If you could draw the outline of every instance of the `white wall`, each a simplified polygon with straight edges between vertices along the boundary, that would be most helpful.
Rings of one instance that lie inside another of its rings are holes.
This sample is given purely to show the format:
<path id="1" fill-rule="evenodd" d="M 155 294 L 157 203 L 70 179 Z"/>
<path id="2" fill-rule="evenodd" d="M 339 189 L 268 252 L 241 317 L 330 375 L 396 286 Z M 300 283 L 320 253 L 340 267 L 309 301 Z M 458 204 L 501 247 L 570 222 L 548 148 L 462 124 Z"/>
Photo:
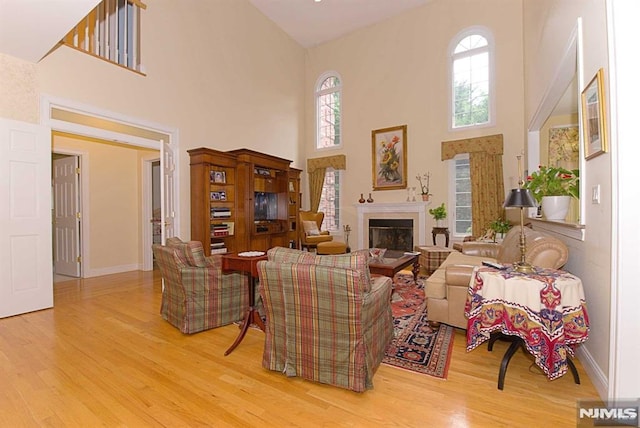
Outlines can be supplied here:
<path id="1" fill-rule="evenodd" d="M 591 329 L 589 339 L 581 348 L 580 356 L 591 378 L 602 397 L 634 398 L 640 395 L 638 373 L 635 367 L 640 351 L 636 341 L 630 335 L 637 335 L 638 310 L 629 308 L 629 299 L 637 302 L 637 285 L 631 282 L 630 270 L 637 266 L 636 246 L 638 241 L 637 220 L 632 225 L 628 212 L 634 208 L 621 209 L 625 202 L 617 197 L 622 191 L 617 185 L 638 182 L 637 163 L 629 160 L 637 158 L 637 144 L 632 141 L 636 126 L 627 115 L 625 142 L 617 137 L 620 124 L 614 113 L 616 88 L 611 84 L 617 61 L 610 49 L 618 43 L 627 43 L 618 53 L 631 55 L 633 40 L 637 40 L 637 24 L 629 24 L 616 40 L 608 38 L 608 30 L 616 34 L 618 30 L 607 24 L 607 5 L 605 0 L 585 0 L 580 2 L 568 0 L 524 0 L 525 37 L 526 111 L 528 123 L 553 79 L 568 39 L 578 17 L 582 18 L 584 50 L 583 81 L 579 91 L 594 77 L 598 69 L 603 68 L 605 73 L 605 102 L 609 133 L 609 152 L 585 162 L 581 172 L 581 179 L 585 184 L 586 201 L 583 222 L 586 226 L 584 241 L 565 239 L 570 248 L 571 256 L 566 268 L 581 278 L 585 289 Z M 618 95 L 622 94 L 627 104 L 622 104 L 628 109 L 633 109 L 637 99 L 636 77 L 625 75 L 625 89 L 617 88 Z M 624 10 L 619 17 L 638 16 L 635 2 L 617 1 L 612 3 Z M 600 185 L 601 204 L 591 203 L 591 188 Z M 618 67 L 618 71 L 637 68 L 625 63 L 626 67 Z M 611 166 L 615 162 L 626 165 L 629 169 Z M 621 150 L 626 147 L 630 154 L 624 157 Z M 636 179 L 619 179 L 624 176 Z M 629 92 L 636 94 L 635 99 Z"/>
<path id="2" fill-rule="evenodd" d="M 638 270 L 638 243 L 640 239 L 637 216 L 638 207 L 637 200 L 640 171 L 637 164 L 640 157 L 637 133 L 637 101 L 640 97 L 640 87 L 637 83 L 640 65 L 636 45 L 640 37 L 640 28 L 637 19 L 640 14 L 640 2 L 632 0 L 618 1 L 608 1 L 608 25 L 610 38 L 611 148 L 613 179 L 613 228 L 614 232 L 611 313 L 612 311 L 609 383 L 609 398 L 640 398 L 640 372 L 637 367 L 640 360 L 640 343 L 638 339 L 640 288 L 637 284 Z"/>
<path id="3" fill-rule="evenodd" d="M 357 220 L 355 205 L 362 192 L 366 197 L 372 188 L 372 163 L 371 130 L 407 124 L 408 156 L 408 186 L 419 186 L 416 175 L 431 172 L 432 205 L 448 202 L 448 162 L 441 160 L 441 141 L 504 133 L 505 150 L 504 159 L 505 190 L 517 184 L 517 156 L 523 148 L 524 138 L 522 24 L 522 1 L 506 0 L 435 0 L 424 6 L 312 49 L 307 52 L 306 84 L 305 93 L 307 98 L 306 127 L 304 154 L 309 158 L 344 153 L 348 157 L 341 196 L 343 224 L 350 224 L 355 232 Z M 495 126 L 469 131 L 448 131 L 449 106 L 449 73 L 448 50 L 452 38 L 465 28 L 479 25 L 489 27 L 495 39 L 496 97 L 497 114 Z M 315 146 L 315 116 L 313 95 L 315 82 L 322 73 L 330 70 L 337 71 L 343 77 L 343 95 L 342 150 L 316 151 Z M 405 202 L 407 196 L 406 189 L 371 192 L 375 202 Z M 427 230 L 436 224 L 429 215 Z M 358 236 L 353 235 L 353 242 L 358 242 Z"/>
<path id="4" fill-rule="evenodd" d="M 189 173 L 187 149 L 205 146 L 223 150 L 247 148 L 293 160 L 296 167 L 303 164 L 298 145 L 303 136 L 304 102 L 304 50 L 246 0 L 185 1 L 155 0 L 142 14 L 142 55 L 146 77 L 66 47 L 59 48 L 34 66 L 10 57 L 0 56 L 1 66 L 9 62 L 10 70 L 2 70 L 0 76 L 6 83 L 1 92 L 8 97 L 0 101 L 0 115 L 30 122 L 38 121 L 39 96 L 45 94 L 128 116 L 143 121 L 178 129 L 180 153 L 180 178 L 179 201 L 182 219 L 179 235 L 187 239 L 190 235 L 190 206 Z"/>

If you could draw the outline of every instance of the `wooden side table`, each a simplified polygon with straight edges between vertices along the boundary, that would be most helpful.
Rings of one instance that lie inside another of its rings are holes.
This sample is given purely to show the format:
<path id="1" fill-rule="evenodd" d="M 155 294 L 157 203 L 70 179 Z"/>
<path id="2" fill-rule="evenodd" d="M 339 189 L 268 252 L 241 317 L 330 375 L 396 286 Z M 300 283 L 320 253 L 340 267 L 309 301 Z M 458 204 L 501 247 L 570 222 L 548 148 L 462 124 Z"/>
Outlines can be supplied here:
<path id="1" fill-rule="evenodd" d="M 445 236 L 445 247 L 449 247 L 449 239 L 450 233 L 448 227 L 433 227 L 432 231 L 433 245 L 436 246 L 436 236 L 440 234 L 446 235 Z"/>
<path id="2" fill-rule="evenodd" d="M 226 254 L 222 256 L 222 271 L 236 271 L 243 272 L 248 275 L 249 299 L 249 305 L 242 324 L 240 333 L 234 342 L 224 354 L 226 356 L 232 352 L 239 344 L 243 339 L 250 325 L 254 322 L 264 333 L 265 329 L 264 324 L 255 305 L 255 290 L 256 280 L 258 276 L 257 267 L 257 262 L 263 260 L 267 260 L 267 255 L 265 254 L 258 256 L 247 257 L 236 254 Z"/>

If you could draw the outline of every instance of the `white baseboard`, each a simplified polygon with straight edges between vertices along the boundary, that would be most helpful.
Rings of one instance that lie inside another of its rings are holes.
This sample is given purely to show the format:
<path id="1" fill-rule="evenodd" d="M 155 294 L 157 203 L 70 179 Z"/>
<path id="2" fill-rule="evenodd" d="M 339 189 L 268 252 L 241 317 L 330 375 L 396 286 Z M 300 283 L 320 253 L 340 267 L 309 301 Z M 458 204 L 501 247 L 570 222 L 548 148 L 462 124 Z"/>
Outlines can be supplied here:
<path id="1" fill-rule="evenodd" d="M 576 353 L 581 363 L 601 398 L 605 402 L 608 398 L 608 378 L 596 363 L 592 356 L 589 352 L 587 348 L 583 345 L 576 350 Z"/>
<path id="2" fill-rule="evenodd" d="M 141 270 L 141 264 L 131 264 L 129 265 L 111 266 L 111 267 L 91 269 L 85 269 L 84 274 L 84 278 L 89 278 L 93 277 L 113 274 L 126 272 L 138 270 Z"/>

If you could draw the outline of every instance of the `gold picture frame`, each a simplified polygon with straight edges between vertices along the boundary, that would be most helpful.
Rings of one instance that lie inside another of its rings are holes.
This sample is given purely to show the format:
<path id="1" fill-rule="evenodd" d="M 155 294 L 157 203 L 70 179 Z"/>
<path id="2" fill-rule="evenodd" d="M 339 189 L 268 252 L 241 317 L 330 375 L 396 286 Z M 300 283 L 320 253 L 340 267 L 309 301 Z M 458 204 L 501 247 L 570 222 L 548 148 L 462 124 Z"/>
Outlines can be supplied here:
<path id="1" fill-rule="evenodd" d="M 372 172 L 373 190 L 382 190 L 403 189 L 407 187 L 407 125 L 398 126 L 374 130 L 371 132 L 372 142 Z"/>
<path id="2" fill-rule="evenodd" d="M 584 145 L 584 157 L 588 160 L 607 151 L 607 139 L 606 116 L 604 86 L 604 71 L 601 67 L 593 78 L 581 93 L 582 117 L 582 122 Z"/>

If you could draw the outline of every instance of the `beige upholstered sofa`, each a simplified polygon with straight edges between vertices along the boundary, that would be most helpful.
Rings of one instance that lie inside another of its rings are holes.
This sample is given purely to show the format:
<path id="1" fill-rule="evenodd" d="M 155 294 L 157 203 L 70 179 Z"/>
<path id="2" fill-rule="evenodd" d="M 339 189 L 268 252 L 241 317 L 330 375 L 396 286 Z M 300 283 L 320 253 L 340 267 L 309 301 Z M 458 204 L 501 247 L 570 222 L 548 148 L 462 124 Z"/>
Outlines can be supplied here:
<path id="1" fill-rule="evenodd" d="M 462 243 L 462 252 L 452 252 L 441 265 L 427 280 L 425 286 L 425 295 L 427 299 L 427 312 L 429 320 L 444 323 L 461 328 L 466 329 L 467 323 L 464 311 L 468 287 L 474 266 L 479 266 L 485 260 L 508 264 L 519 261 L 521 257 L 519 244 L 520 240 L 520 226 L 514 226 L 507 234 L 501 244 L 472 241 Z M 526 261 L 535 266 L 559 269 L 566 263 L 568 256 L 568 250 L 565 244 L 556 238 L 538 231 L 525 227 L 526 243 Z"/>

